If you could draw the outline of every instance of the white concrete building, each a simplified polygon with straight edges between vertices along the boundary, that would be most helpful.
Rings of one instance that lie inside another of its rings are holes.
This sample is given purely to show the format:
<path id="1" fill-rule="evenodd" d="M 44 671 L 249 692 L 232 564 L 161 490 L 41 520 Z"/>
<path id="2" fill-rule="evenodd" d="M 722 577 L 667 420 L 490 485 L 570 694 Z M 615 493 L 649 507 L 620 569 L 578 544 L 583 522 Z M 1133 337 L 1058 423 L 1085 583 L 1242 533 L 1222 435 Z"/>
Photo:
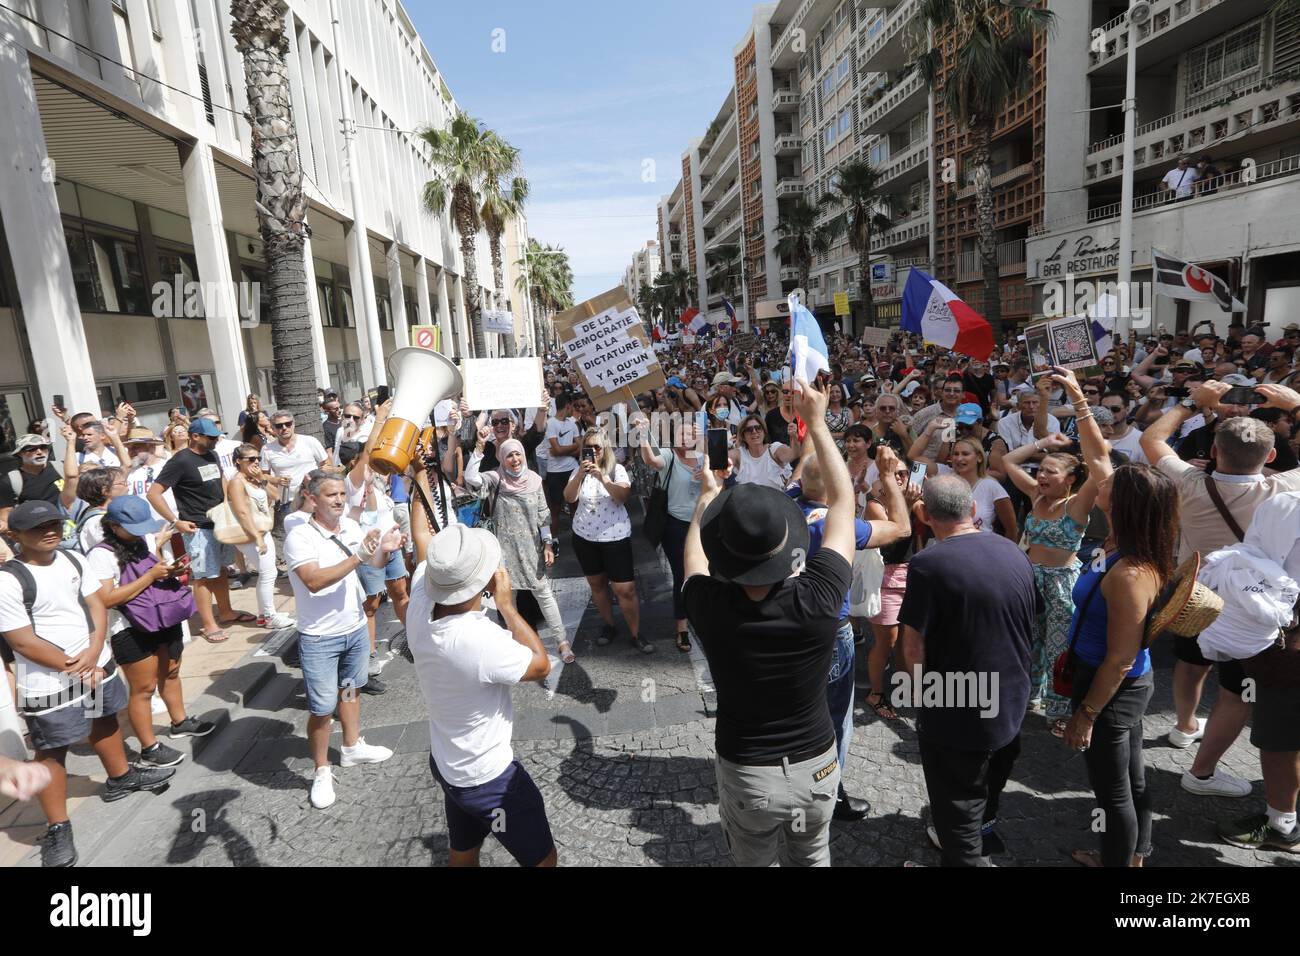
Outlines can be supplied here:
<path id="1" fill-rule="evenodd" d="M 1300 320 L 1300 240 L 1293 223 L 1300 201 L 1300 13 L 1277 14 L 1268 0 L 1155 0 L 1137 43 L 1137 126 L 1133 236 L 1136 325 L 1176 329 L 1211 320 L 1222 334 L 1232 317 L 1214 305 L 1150 298 L 1151 247 L 1210 269 L 1231 284 L 1247 306 L 1247 314 L 1234 317 L 1249 324 L 1268 322 L 1270 339 L 1280 338 L 1282 326 Z M 1042 314 L 1044 290 L 1072 275 L 1078 285 L 1114 282 L 1117 276 L 1124 122 L 1119 109 L 1097 109 L 1124 99 L 1128 22 L 1107 3 L 1053 4 L 1063 21 L 1049 48 L 1045 216 L 1042 228 L 1031 232 L 1027 250 L 1029 282 L 1036 287 L 1035 310 Z M 1181 154 L 1210 157 L 1223 176 L 1201 183 L 1179 202 L 1159 185 Z"/>
<path id="2" fill-rule="evenodd" d="M 229 4 L 202 0 L 10 0 L 0 12 L 0 123 L 10 149 L 0 172 L 0 412 L 5 446 L 61 394 L 72 411 L 109 409 L 121 395 L 133 401 L 148 424 L 160 424 L 169 405 L 212 406 L 231 424 L 250 391 L 273 403 L 271 337 L 251 290 L 264 269 L 255 209 L 243 65 L 230 33 Z M 458 238 L 446 217 L 426 214 L 419 197 L 432 172 L 414 130 L 447 122 L 456 110 L 455 98 L 397 0 L 342 0 L 336 44 L 328 0 L 289 0 L 285 23 L 293 109 L 309 207 L 308 275 L 313 276 L 314 359 L 318 384 L 353 396 L 384 378 L 384 356 L 407 343 L 409 325 L 437 325 L 444 354 L 466 356 L 469 346 Z M 486 237 L 477 237 L 477 272 L 486 305 L 515 308 L 521 350 L 531 337 L 527 297 L 519 292 L 514 262 L 526 244 L 526 223 L 516 223 L 507 235 L 508 289 L 495 290 Z M 351 190 L 344 158 L 342 91 L 346 89 L 356 128 L 357 189 Z M 157 284 L 174 282 L 202 282 L 203 297 L 178 310 L 176 296 L 157 296 Z"/>
<path id="3" fill-rule="evenodd" d="M 660 246 L 658 240 L 649 240 L 642 249 L 637 250 L 632 257 L 631 263 L 624 274 L 623 285 L 630 298 L 635 301 L 642 285 L 653 286 L 655 278 L 661 273 Z"/>

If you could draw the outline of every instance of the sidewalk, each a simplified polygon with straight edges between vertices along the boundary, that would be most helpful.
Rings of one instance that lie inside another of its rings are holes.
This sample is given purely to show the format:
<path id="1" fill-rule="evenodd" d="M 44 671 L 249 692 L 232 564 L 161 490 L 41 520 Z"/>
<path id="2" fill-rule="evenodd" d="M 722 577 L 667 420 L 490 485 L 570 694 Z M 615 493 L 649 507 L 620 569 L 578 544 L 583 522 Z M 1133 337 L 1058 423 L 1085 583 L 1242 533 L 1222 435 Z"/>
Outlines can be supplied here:
<path id="1" fill-rule="evenodd" d="M 222 678 L 233 673 L 241 661 L 271 641 L 270 649 L 278 647 L 291 632 L 273 632 L 250 626 L 230 626 L 227 630 L 229 641 L 213 645 L 198 637 L 196 621 L 191 623 L 192 636 L 184 651 L 181 680 L 187 709 L 192 715 L 220 721 L 223 715 L 208 705 L 240 705 L 270 670 L 252 669 L 237 682 L 225 681 L 219 693 L 212 693 Z M 46 831 L 46 820 L 37 802 L 20 803 L 0 797 L 0 868 L 15 866 L 36 848 Z M 106 778 L 102 767 L 88 746 L 80 745 L 71 749 L 67 760 L 70 815 L 75 816 L 79 807 L 88 800 L 98 801 Z M 257 614 L 255 578 L 247 588 L 231 592 L 231 605 L 237 610 Z M 287 579 L 277 581 L 276 611 L 293 616 L 293 599 Z M 124 710 L 121 720 L 131 757 L 138 751 L 138 744 Z M 163 736 L 167 744 L 190 754 L 193 740 L 172 741 Z M 154 715 L 155 731 L 163 731 L 169 718 L 163 713 Z"/>

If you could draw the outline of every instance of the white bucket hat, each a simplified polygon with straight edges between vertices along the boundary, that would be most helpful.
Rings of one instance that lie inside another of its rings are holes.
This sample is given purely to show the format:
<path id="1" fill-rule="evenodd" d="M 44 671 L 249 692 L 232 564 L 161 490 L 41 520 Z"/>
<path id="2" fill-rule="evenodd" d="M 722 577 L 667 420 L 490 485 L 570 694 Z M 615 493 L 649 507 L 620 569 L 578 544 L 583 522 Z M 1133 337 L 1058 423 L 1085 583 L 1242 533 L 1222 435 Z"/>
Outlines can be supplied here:
<path id="1" fill-rule="evenodd" d="M 495 536 L 486 530 L 467 528 L 461 525 L 453 525 L 435 536 L 429 546 L 424 577 L 425 587 L 436 605 L 454 605 L 466 602 L 484 590 L 501 564 L 501 547 Z"/>

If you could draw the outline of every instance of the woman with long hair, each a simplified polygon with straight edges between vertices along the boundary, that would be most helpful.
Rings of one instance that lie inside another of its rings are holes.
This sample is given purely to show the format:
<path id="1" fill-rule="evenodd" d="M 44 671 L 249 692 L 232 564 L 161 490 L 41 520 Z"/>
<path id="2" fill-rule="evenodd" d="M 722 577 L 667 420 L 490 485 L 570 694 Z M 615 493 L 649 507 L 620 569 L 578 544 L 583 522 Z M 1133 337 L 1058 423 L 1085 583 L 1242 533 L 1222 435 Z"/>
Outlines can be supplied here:
<path id="1" fill-rule="evenodd" d="M 1179 494 L 1171 478 L 1144 465 L 1124 465 L 1112 471 L 1108 447 L 1072 373 L 1058 368 L 1054 377 L 1076 407 L 1080 441 L 1092 482 L 1097 485 L 1096 504 L 1105 514 L 1111 532 L 1105 543 L 1105 562 L 1095 563 L 1079 576 L 1072 595 L 1079 609 L 1074 616 L 1072 715 L 1064 732 L 1065 745 L 1084 755 L 1091 784 L 1106 825 L 1100 832 L 1101 853 L 1077 849 L 1071 856 L 1085 866 L 1140 867 L 1151 852 L 1151 798 L 1146 786 L 1143 756 L 1143 718 L 1153 692 L 1154 681 L 1146 631 L 1151 611 L 1175 572 L 1175 545 L 1180 527 Z"/>
<path id="2" fill-rule="evenodd" d="M 995 531 L 995 523 L 1000 525 L 1000 533 L 1014 542 L 1019 539 L 1019 530 L 1013 505 L 1009 496 L 1001 484 L 989 476 L 987 461 L 982 443 L 974 437 L 960 437 L 953 442 L 948 457 L 948 464 L 940 464 L 931 459 L 917 456 L 916 461 L 926 463 L 928 476 L 954 474 L 963 479 L 972 488 L 977 510 L 974 525 L 982 531 L 991 533 Z"/>
<path id="3" fill-rule="evenodd" d="M 249 418 L 256 419 L 261 410 L 260 396 L 250 393 L 246 398 L 246 404 L 245 409 L 241 411 L 238 417 L 237 424 L 241 429 Z"/>
<path id="4" fill-rule="evenodd" d="M 188 425 L 184 423 L 173 423 L 168 425 L 163 435 L 165 454 L 169 458 L 179 451 L 188 448 Z"/>
<path id="5" fill-rule="evenodd" d="M 601 429 L 591 428 L 582 435 L 578 469 L 574 472 L 563 492 L 566 501 L 573 505 L 573 545 L 575 553 L 603 622 L 602 630 L 594 643 L 605 647 L 613 641 L 616 631 L 609 592 L 612 588 L 628 628 L 633 645 L 644 653 L 654 648 L 640 636 L 640 606 L 634 578 L 634 562 L 631 541 L 632 525 L 625 505 L 633 490 L 627 471 L 615 461 L 614 452 Z M 572 663 L 573 655 L 566 641 L 560 649 L 566 663 Z"/>
<path id="6" fill-rule="evenodd" d="M 294 626 L 295 619 L 276 613 L 274 603 L 275 584 L 277 575 L 275 542 L 268 531 L 259 530 L 255 525 L 255 515 L 261 515 L 262 523 L 268 526 L 274 521 L 274 508 L 268 497 L 266 474 L 261 470 L 260 450 L 250 442 L 236 448 L 233 457 L 236 472 L 227 483 L 226 498 L 235 517 L 251 541 L 235 546 L 244 559 L 246 568 L 255 568 L 257 573 L 258 627 L 274 630 Z"/>
<path id="7" fill-rule="evenodd" d="M 869 428 L 861 424 L 854 424 L 846 430 L 844 442 L 845 457 L 854 486 L 859 513 L 865 507 L 870 493 L 870 484 L 867 479 L 868 473 L 873 463 L 871 452 L 873 434 Z"/>
<path id="8" fill-rule="evenodd" d="M 832 383 L 829 390 L 827 410 L 825 414 L 825 420 L 837 447 L 842 453 L 844 449 L 844 439 L 845 433 L 853 421 L 845 402 L 845 395 L 843 387 L 837 383 Z"/>
<path id="9" fill-rule="evenodd" d="M 166 523 L 154 517 L 147 500 L 126 495 L 113 501 L 103 519 L 104 540 L 88 552 L 89 574 L 102 582 L 100 596 L 108 610 L 108 633 L 115 661 L 121 667 L 129 688 L 128 714 L 140 745 L 141 767 L 170 767 L 182 762 L 184 755 L 158 741 L 153 727 L 152 698 L 157 689 L 171 720 L 169 735 L 172 739 L 207 736 L 216 726 L 187 716 L 179 672 L 184 643 L 182 622 L 195 608 L 182 585 L 161 586 L 182 573 L 187 565 L 180 561 L 165 562 L 158 558 L 156 535 L 164 529 Z"/>
<path id="10" fill-rule="evenodd" d="M 790 467 L 795 459 L 799 457 L 799 451 L 777 441 L 770 441 L 763 418 L 756 413 L 751 413 L 742 420 L 739 431 L 739 445 L 728 452 L 735 469 L 737 483 L 751 483 L 764 485 L 781 491 L 785 490 Z"/>
<path id="11" fill-rule="evenodd" d="M 513 438 L 501 442 L 497 449 L 500 466 L 492 471 L 480 472 L 485 444 L 492 435 L 487 426 L 478 430 L 477 444 L 465 471 L 465 486 L 479 494 L 490 509 L 494 532 L 501 546 L 502 562 L 509 574 L 514 592 L 529 591 L 534 596 L 546 622 L 546 628 L 561 658 L 572 659 L 571 648 L 557 602 L 552 593 L 547 575 L 555 560 L 550 527 L 551 517 L 540 475 L 528 468 L 523 442 Z"/>
<path id="12" fill-rule="evenodd" d="M 1003 456 L 1003 465 L 1015 486 L 1033 502 L 1026 519 L 1024 540 L 1045 609 L 1039 619 L 1032 653 L 1031 700 L 1042 700 L 1051 733 L 1062 737 L 1070 711 L 1070 701 L 1056 693 L 1052 686 L 1052 664 L 1066 647 L 1074 606 L 1072 595 L 1082 565 L 1077 557 L 1098 491 L 1096 478 L 1079 458 L 1065 451 L 1072 443 L 1064 434 L 1055 433 Z M 1040 417 L 1046 414 L 1046 396 L 1051 390 L 1051 380 L 1046 376 L 1039 381 Z M 1036 454 L 1045 454 L 1035 477 L 1021 466 Z M 1094 429 L 1096 425 L 1080 389 L 1080 407 Z"/>

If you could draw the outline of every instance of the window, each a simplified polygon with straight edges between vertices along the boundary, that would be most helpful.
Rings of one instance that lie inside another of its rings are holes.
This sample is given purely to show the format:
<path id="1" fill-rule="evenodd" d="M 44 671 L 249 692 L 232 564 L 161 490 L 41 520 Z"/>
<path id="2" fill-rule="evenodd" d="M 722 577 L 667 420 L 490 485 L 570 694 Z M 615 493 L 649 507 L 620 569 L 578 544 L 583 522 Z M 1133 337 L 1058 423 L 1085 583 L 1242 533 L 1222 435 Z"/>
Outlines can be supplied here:
<path id="1" fill-rule="evenodd" d="M 102 406 L 107 409 L 115 408 L 118 401 L 124 400 L 137 407 L 149 404 L 166 403 L 169 397 L 166 380 L 162 379 L 148 379 L 144 380 L 124 381 L 114 382 L 105 387 L 109 388 L 111 396 L 109 403 Z"/>
<path id="2" fill-rule="evenodd" d="M 65 224 L 65 235 L 80 308 L 87 312 L 106 312 L 151 315 L 152 311 L 137 241 L 84 228 L 79 225 Z"/>
<path id="3" fill-rule="evenodd" d="M 338 327 L 338 321 L 335 309 L 333 286 L 328 282 L 318 282 L 318 295 L 320 302 L 321 321 L 323 327 Z"/>
<path id="4" fill-rule="evenodd" d="M 833 146 L 836 140 L 837 133 L 835 125 L 831 124 L 824 129 L 823 139 L 824 143 L 827 148 Z"/>
<path id="5" fill-rule="evenodd" d="M 168 284 L 172 301 L 164 306 L 164 313 L 170 318 L 204 318 L 203 301 L 196 259 L 192 253 L 165 249 L 159 249 L 158 260 L 160 281 Z"/>
<path id="6" fill-rule="evenodd" d="M 22 391 L 0 393 L 0 454 L 12 454 L 16 438 L 30 431 L 31 414 L 26 393 Z"/>
<path id="7" fill-rule="evenodd" d="M 160 17 L 157 6 L 157 0 L 147 0 L 147 7 L 151 28 L 155 38 L 162 40 Z"/>
<path id="8" fill-rule="evenodd" d="M 376 304 L 380 329 L 384 331 L 393 331 L 393 320 L 391 304 L 391 298 L 386 294 L 382 294 L 376 293 Z"/>
<path id="9" fill-rule="evenodd" d="M 1258 20 L 1190 51 L 1187 56 L 1185 91 L 1188 106 L 1197 105 L 1198 101 L 1217 93 L 1222 84 L 1241 78 L 1260 69 L 1262 60 L 1262 21 Z"/>
<path id="10" fill-rule="evenodd" d="M 879 167 L 888 161 L 890 155 L 888 138 L 884 137 L 869 149 L 869 161 L 872 166 Z"/>
<path id="11" fill-rule="evenodd" d="M 260 324 L 264 318 L 269 320 L 271 305 L 269 290 L 263 270 L 242 264 L 240 270 L 240 285 L 236 304 L 241 320 L 245 320 L 255 325 Z"/>
<path id="12" fill-rule="evenodd" d="M 847 134 L 852 129 L 852 109 L 846 109 L 841 114 L 839 118 L 838 132 L 841 137 Z"/>
<path id="13" fill-rule="evenodd" d="M 850 73 L 850 57 L 846 53 L 841 59 L 837 65 L 836 72 L 836 83 L 837 85 L 847 79 Z"/>
<path id="14" fill-rule="evenodd" d="M 349 287 L 341 286 L 339 289 L 342 306 L 341 313 L 341 327 L 348 328 L 355 328 L 356 324 L 353 297 Z"/>
<path id="15" fill-rule="evenodd" d="M 821 93 L 823 103 L 829 99 L 833 93 L 835 80 L 833 73 L 829 72 L 823 77 Z"/>

